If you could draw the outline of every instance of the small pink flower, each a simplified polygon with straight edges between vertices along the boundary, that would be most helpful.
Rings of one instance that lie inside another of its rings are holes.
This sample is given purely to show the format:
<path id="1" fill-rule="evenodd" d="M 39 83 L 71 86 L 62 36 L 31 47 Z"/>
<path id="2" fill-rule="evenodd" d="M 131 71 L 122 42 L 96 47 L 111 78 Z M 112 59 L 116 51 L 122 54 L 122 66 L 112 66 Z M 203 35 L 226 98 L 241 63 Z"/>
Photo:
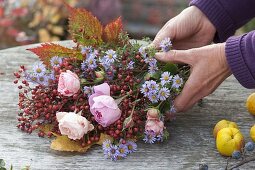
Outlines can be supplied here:
<path id="1" fill-rule="evenodd" d="M 162 133 L 164 128 L 164 123 L 162 121 L 158 120 L 147 120 L 145 126 L 145 130 L 148 131 L 152 131 L 157 135 Z"/>
<path id="2" fill-rule="evenodd" d="M 71 96 L 78 92 L 80 88 L 80 81 L 77 75 L 74 73 L 68 70 L 65 72 L 61 73 L 59 77 L 58 88 L 58 93 L 59 91 L 62 95 L 67 96 Z"/>
<path id="3" fill-rule="evenodd" d="M 110 88 L 108 84 L 107 83 L 103 83 L 103 84 L 96 86 L 94 88 L 95 93 L 90 96 L 89 99 L 90 110 L 93 115 L 94 115 L 95 119 L 98 123 L 104 127 L 106 127 L 113 123 L 119 119 L 121 115 L 121 111 L 118 107 L 117 103 L 115 101 L 110 95 Z"/>
<path id="4" fill-rule="evenodd" d="M 59 128 L 62 135 L 67 135 L 68 137 L 69 138 L 74 140 L 79 139 L 80 139 L 86 134 L 90 131 L 94 129 L 94 126 L 84 117 L 77 114 L 73 112 L 57 112 L 56 114 L 57 120 L 59 123 Z"/>
<path id="5" fill-rule="evenodd" d="M 152 108 L 148 110 L 147 113 L 147 118 L 148 120 L 157 119 L 158 120 L 159 119 L 159 115 L 160 111 L 158 109 Z"/>

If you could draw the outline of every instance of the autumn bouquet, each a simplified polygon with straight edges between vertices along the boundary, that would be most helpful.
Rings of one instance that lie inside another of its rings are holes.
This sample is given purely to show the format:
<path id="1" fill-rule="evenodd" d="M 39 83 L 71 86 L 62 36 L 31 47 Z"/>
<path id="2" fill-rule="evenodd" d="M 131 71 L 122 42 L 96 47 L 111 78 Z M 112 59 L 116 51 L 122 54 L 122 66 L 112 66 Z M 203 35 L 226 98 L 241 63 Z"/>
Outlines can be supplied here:
<path id="1" fill-rule="evenodd" d="M 103 27 L 95 16 L 85 10 L 68 7 L 70 15 L 69 20 L 69 31 L 76 45 L 71 48 L 64 47 L 57 44 L 47 43 L 35 48 L 28 49 L 37 55 L 41 61 L 34 64 L 30 70 L 24 66 L 20 66 L 20 71 L 13 73 L 17 79 L 13 82 L 19 85 L 19 101 L 18 128 L 30 134 L 36 129 L 40 137 L 46 136 L 55 138 L 50 145 L 53 150 L 85 152 L 91 146 L 95 144 L 102 145 L 105 156 L 113 161 L 124 158 L 129 154 L 137 150 L 136 140 L 142 139 L 146 143 L 162 142 L 169 135 L 164 125 L 164 118 L 171 108 L 171 102 L 180 92 L 189 70 L 184 66 L 178 66 L 174 64 L 157 62 L 154 56 L 157 51 L 167 51 L 171 49 L 172 45 L 169 37 L 162 41 L 159 50 L 142 46 L 139 42 L 131 41 L 123 30 L 120 18 Z"/>

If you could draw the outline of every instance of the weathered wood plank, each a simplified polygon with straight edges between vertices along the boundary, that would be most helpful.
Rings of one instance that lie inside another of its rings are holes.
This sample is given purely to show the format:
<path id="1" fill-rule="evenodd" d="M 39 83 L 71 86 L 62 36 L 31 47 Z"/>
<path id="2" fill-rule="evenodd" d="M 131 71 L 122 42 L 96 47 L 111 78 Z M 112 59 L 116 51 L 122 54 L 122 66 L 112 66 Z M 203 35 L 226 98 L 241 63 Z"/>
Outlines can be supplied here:
<path id="1" fill-rule="evenodd" d="M 31 165 L 31 169 L 121 169 L 194 169 L 198 169 L 198 163 L 207 163 L 210 169 L 218 169 L 224 167 L 226 163 L 226 159 L 220 156 L 215 147 L 215 141 L 212 135 L 212 130 L 215 123 L 222 119 L 229 119 L 237 122 L 246 139 L 250 141 L 249 134 L 249 129 L 255 122 L 253 117 L 245 110 L 245 101 L 247 97 L 252 91 L 242 88 L 233 77 L 228 78 L 215 92 L 205 99 L 202 107 L 196 106 L 191 110 L 185 113 L 178 114 L 176 121 L 167 124 L 170 134 L 170 139 L 162 144 L 151 145 L 138 142 L 138 151 L 122 161 L 114 162 L 104 159 L 102 151 L 100 147 L 94 147 L 88 152 L 84 154 L 67 153 L 63 153 L 52 151 L 49 147 L 50 143 L 48 138 L 43 139 L 38 138 L 36 134 L 30 135 L 20 132 L 16 127 L 16 114 L 18 110 L 17 104 L 18 100 L 18 91 L 16 87 L 12 82 L 14 80 L 13 76 L 13 72 L 17 70 L 21 64 L 28 65 L 38 60 L 36 56 L 25 50 L 32 46 L 24 46 L 0 51 L 0 152 L 0 158 L 5 159 L 8 165 L 13 164 L 15 169 L 19 169 L 25 165 Z M 255 169 L 255 163 L 251 162 L 245 165 L 240 169 Z M 67 46 L 72 46 L 70 42 L 61 42 Z"/>

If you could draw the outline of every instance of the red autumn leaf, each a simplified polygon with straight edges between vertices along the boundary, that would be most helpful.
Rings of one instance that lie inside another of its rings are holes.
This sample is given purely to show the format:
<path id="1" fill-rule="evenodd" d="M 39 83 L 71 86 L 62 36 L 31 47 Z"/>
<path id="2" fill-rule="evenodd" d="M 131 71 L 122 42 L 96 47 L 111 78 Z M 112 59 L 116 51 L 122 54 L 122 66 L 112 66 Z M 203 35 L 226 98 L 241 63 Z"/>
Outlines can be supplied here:
<path id="1" fill-rule="evenodd" d="M 66 5 L 69 10 L 70 15 L 69 18 L 69 33 L 71 34 L 72 38 L 82 45 L 86 46 L 91 45 L 91 46 L 100 45 L 102 42 L 102 36 L 103 28 L 99 20 L 91 14 L 91 13 L 84 9 L 79 9 L 73 8 L 67 5 Z"/>
<path id="2" fill-rule="evenodd" d="M 120 40 L 119 39 L 119 34 L 123 31 L 123 27 L 121 17 L 118 18 L 114 21 L 106 25 L 104 29 L 104 41 L 109 43 L 118 44 Z"/>
<path id="3" fill-rule="evenodd" d="M 37 55 L 38 55 L 41 60 L 42 61 L 48 66 L 50 65 L 49 60 L 50 62 L 51 57 L 55 56 L 64 57 L 73 57 L 78 59 L 82 59 L 82 54 L 78 51 L 61 46 L 57 44 L 51 43 L 44 43 L 46 44 L 41 44 L 41 46 L 35 48 L 27 49 L 27 50 L 31 51 Z"/>

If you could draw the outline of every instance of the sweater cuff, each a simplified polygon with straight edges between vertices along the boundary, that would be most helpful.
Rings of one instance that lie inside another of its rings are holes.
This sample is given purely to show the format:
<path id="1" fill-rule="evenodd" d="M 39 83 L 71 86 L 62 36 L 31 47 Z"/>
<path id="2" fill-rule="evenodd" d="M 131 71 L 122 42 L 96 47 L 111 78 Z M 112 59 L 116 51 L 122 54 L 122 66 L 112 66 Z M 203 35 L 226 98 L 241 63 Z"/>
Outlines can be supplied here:
<path id="1" fill-rule="evenodd" d="M 193 5 L 197 7 L 203 12 L 216 28 L 217 31 L 214 40 L 214 42 L 225 42 L 228 37 L 232 36 L 235 32 L 234 26 L 234 22 L 230 16 L 219 1 L 217 0 L 192 0 L 190 4 L 191 5 Z"/>
<path id="2" fill-rule="evenodd" d="M 245 55 L 246 57 L 245 43 L 245 39 L 246 33 L 245 35 L 233 37 L 231 37 L 227 40 L 225 50 L 228 64 L 232 72 L 235 77 L 239 82 L 241 85 L 247 88 L 254 88 L 255 86 L 255 79 L 248 68 L 248 67 L 244 58 Z"/>

